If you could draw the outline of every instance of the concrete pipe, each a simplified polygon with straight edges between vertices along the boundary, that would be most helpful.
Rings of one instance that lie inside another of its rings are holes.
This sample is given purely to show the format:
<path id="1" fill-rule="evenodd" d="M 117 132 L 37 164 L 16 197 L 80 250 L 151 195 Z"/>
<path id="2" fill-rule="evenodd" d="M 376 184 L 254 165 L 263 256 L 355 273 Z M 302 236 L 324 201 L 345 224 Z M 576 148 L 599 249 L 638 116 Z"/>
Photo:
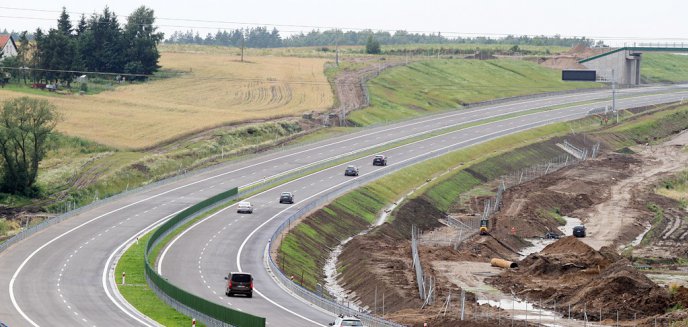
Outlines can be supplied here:
<path id="1" fill-rule="evenodd" d="M 491 265 L 496 267 L 507 268 L 518 268 L 518 264 L 514 262 L 509 261 L 497 258 L 493 258 L 492 260 L 491 258 Z"/>

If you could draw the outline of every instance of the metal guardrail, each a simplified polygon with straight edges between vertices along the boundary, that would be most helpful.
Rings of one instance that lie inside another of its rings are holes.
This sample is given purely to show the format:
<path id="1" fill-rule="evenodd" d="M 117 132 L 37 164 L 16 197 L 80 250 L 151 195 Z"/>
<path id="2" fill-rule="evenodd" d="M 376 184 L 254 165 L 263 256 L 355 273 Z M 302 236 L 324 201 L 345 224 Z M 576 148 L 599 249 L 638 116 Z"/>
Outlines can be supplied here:
<path id="1" fill-rule="evenodd" d="M 370 314 L 366 312 L 359 312 L 345 305 L 328 298 L 325 294 L 320 295 L 296 283 L 285 275 L 279 268 L 272 256 L 273 252 L 272 246 L 281 234 L 286 231 L 301 218 L 316 209 L 330 202 L 336 198 L 350 191 L 351 188 L 341 187 L 329 191 L 317 199 L 312 201 L 288 216 L 274 232 L 269 241 L 268 250 L 268 267 L 279 282 L 287 289 L 297 296 L 335 315 L 356 315 L 369 327 L 386 326 L 398 327 L 403 326 Z M 458 145 L 446 147 L 420 156 L 399 162 L 372 173 L 362 175 L 352 181 L 348 184 L 361 186 L 391 172 L 396 171 L 414 164 L 444 155 L 464 147 L 463 143 L 458 143 Z M 545 125 L 558 120 L 551 119 L 549 120 L 536 122 L 526 125 L 530 127 L 535 127 Z"/>

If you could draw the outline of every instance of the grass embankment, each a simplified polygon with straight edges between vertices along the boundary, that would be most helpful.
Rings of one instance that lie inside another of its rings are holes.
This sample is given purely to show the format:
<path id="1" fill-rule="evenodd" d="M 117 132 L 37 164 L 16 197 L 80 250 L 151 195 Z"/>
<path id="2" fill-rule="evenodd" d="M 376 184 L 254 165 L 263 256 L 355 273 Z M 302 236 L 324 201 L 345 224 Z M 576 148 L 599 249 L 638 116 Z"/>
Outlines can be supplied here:
<path id="1" fill-rule="evenodd" d="M 688 106 L 679 106 L 673 106 L 673 109 L 635 116 L 633 119 L 611 128 L 594 134 L 612 148 L 616 149 L 620 149 L 637 144 L 653 143 L 685 129 L 688 121 Z"/>
<path id="2" fill-rule="evenodd" d="M 142 237 L 137 243 L 132 245 L 122 256 L 118 262 L 115 271 L 115 279 L 120 278 L 123 272 L 127 273 L 126 277 L 127 285 L 118 284 L 118 288 L 120 292 L 129 303 L 142 313 L 154 320 L 166 326 L 175 326 L 188 325 L 191 319 L 169 306 L 156 296 L 154 292 L 148 286 L 145 279 L 145 270 L 143 261 L 145 248 L 150 237 L 155 230 L 153 230 Z M 198 216 L 188 221 L 175 229 L 162 239 L 159 242 L 156 246 L 151 249 L 148 259 L 151 266 L 155 269 L 155 264 L 162 249 L 175 237 L 198 221 L 221 210 L 236 202 L 231 201 Z M 197 322 L 197 325 L 204 326 L 201 322 Z"/>
<path id="3" fill-rule="evenodd" d="M 491 141 L 449 154 L 399 171 L 344 195 L 305 219 L 283 238 L 278 257 L 286 274 L 295 276 L 297 281 L 303 280 L 303 285 L 314 290 L 316 283 L 322 283 L 322 268 L 330 250 L 342 240 L 355 234 L 368 227 L 384 207 L 425 182 L 429 178 L 440 176 L 415 192 L 413 197 L 430 203 L 439 210 L 445 212 L 464 194 L 480 188 L 483 183 L 496 179 L 500 176 L 560 155 L 561 151 L 542 141 L 568 134 L 575 123 L 577 132 L 592 132 L 596 137 L 608 143 L 610 147 L 617 149 L 639 143 L 647 137 L 665 137 L 688 127 L 688 105 L 674 109 L 657 112 L 651 115 L 641 115 L 625 120 L 623 125 L 593 132 L 600 125 L 591 119 L 582 125 L 576 122 L 554 124 Z M 547 213 L 553 217 L 557 212 Z"/>
<path id="4" fill-rule="evenodd" d="M 151 232 L 140 239 L 138 244 L 133 244 L 124 254 L 118 262 L 115 272 L 115 277 L 118 282 L 118 289 L 125 299 L 139 311 L 152 319 L 165 326 L 182 326 L 191 324 L 191 319 L 175 310 L 162 301 L 148 286 L 145 279 L 143 257 L 147 241 L 151 237 Z M 121 281 L 122 272 L 126 272 L 126 284 L 122 286 Z M 199 321 L 196 325 L 203 326 Z"/>
<path id="5" fill-rule="evenodd" d="M 644 83 L 655 83 L 659 82 L 666 83 L 672 83 L 688 81 L 688 56 L 684 55 L 665 53 L 657 53 L 647 52 L 642 55 L 641 70 L 641 78 Z"/>
<path id="6" fill-rule="evenodd" d="M 543 67 L 531 62 L 505 59 L 497 60 L 433 60 L 417 62 L 384 71 L 368 83 L 369 92 L 371 97 L 371 107 L 353 112 L 349 115 L 349 120 L 358 125 L 366 125 L 408 118 L 443 110 L 455 109 L 465 104 L 500 98 L 539 93 L 585 88 L 602 87 L 596 83 L 567 83 L 562 81 L 558 70 Z"/>
<path id="7" fill-rule="evenodd" d="M 322 268 L 330 250 L 342 240 L 358 233 L 374 222 L 382 209 L 428 179 L 440 176 L 423 187 L 413 196 L 421 196 L 440 210 L 446 212 L 461 193 L 469 191 L 473 187 L 504 174 L 533 164 L 562 153 L 547 147 L 528 147 L 528 145 L 556 136 L 567 134 L 571 127 L 565 123 L 559 123 L 512 135 L 448 154 L 444 156 L 409 167 L 346 194 L 305 219 L 287 234 L 280 245 L 277 262 L 287 275 L 293 275 L 297 281 L 303 281 L 304 286 L 314 289 L 317 283 L 322 283 Z M 506 154 L 515 148 L 523 148 L 522 151 Z"/>

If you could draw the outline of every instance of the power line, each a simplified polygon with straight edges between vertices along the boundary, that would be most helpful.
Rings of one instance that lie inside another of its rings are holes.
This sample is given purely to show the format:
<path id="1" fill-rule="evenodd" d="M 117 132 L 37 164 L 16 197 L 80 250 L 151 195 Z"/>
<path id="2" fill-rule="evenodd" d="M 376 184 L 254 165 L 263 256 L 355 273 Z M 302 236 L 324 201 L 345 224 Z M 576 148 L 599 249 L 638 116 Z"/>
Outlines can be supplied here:
<path id="1" fill-rule="evenodd" d="M 456 37 L 467 36 L 478 37 L 482 36 L 489 37 L 505 37 L 509 36 L 518 37 L 553 37 L 558 36 L 562 38 L 579 38 L 613 40 L 617 41 L 622 40 L 673 40 L 677 41 L 682 40 L 688 40 L 688 36 L 684 37 L 673 36 L 671 37 L 653 37 L 631 36 L 587 36 L 565 35 L 522 34 L 514 33 L 493 33 L 471 32 L 443 31 L 413 30 L 403 30 L 406 32 L 420 34 L 433 34 L 450 35 Z M 221 24 L 230 24 L 246 26 L 260 26 L 283 27 L 334 30 L 365 31 L 371 30 L 372 31 L 393 33 L 402 29 L 380 29 L 353 27 L 345 27 L 289 24 L 248 22 L 181 18 L 155 17 L 156 20 L 183 21 L 198 23 Z M 159 27 L 188 28 L 221 30 L 232 29 L 225 26 L 169 25 L 160 23 Z M 0 9 L 11 10 L 38 12 L 61 13 L 63 11 L 28 8 L 10 7 L 0 6 Z M 4 18 L 34 19 L 43 20 L 56 20 L 48 18 L 39 18 L 12 16 L 0 16 Z M 284 30 L 279 32 L 292 33 L 304 32 L 303 30 Z M 72 14 L 87 15 L 83 12 L 73 12 L 69 11 L 67 13 Z M 116 15 L 117 17 L 128 18 L 128 15 Z"/>

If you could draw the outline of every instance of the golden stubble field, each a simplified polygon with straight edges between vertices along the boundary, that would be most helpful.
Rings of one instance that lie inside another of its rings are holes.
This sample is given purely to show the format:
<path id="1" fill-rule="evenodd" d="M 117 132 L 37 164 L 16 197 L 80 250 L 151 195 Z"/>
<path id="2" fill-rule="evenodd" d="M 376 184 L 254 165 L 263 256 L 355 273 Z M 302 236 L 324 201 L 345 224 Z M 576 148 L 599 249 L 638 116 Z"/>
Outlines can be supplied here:
<path id="1" fill-rule="evenodd" d="M 324 74 L 325 59 L 311 58 L 262 56 L 256 57 L 246 57 L 243 64 L 235 54 L 195 52 L 163 52 L 159 63 L 163 68 L 187 72 L 178 77 L 153 81 L 144 84 L 120 86 L 112 90 L 89 96 L 66 95 L 62 96 L 39 96 L 55 104 L 64 117 L 57 129 L 61 132 L 123 149 L 134 149 L 145 148 L 184 135 L 210 128 L 238 122 L 281 117 L 296 116 L 309 111 L 323 111 L 332 106 L 333 96 L 331 88 Z M 0 100 L 26 95 L 22 93 L 0 90 Z"/>

